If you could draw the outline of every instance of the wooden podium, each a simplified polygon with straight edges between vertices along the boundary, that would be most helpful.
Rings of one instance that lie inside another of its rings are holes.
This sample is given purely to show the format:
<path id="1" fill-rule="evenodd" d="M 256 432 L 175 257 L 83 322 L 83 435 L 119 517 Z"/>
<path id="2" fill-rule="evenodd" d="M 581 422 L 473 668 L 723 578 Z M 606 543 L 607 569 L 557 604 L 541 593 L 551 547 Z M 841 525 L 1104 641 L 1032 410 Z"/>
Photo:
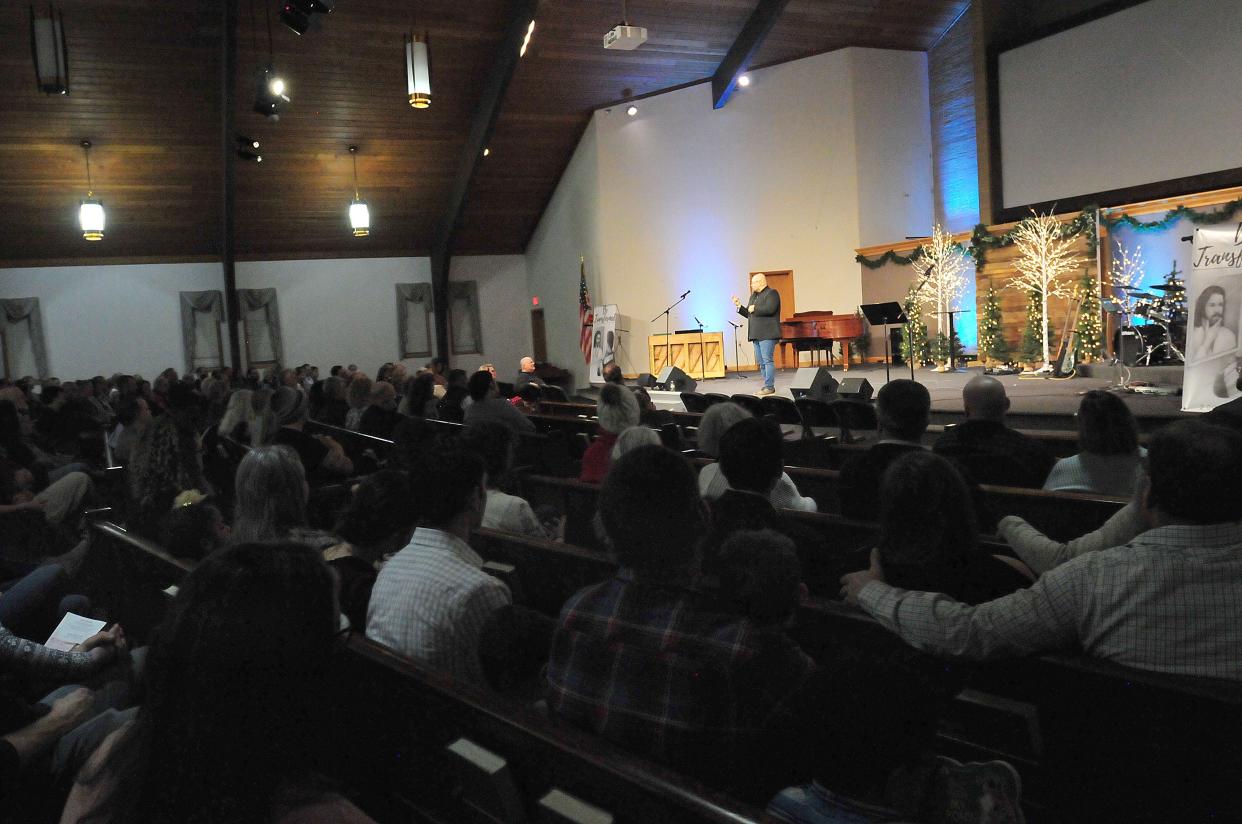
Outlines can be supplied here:
<path id="1" fill-rule="evenodd" d="M 666 364 L 681 368 L 688 376 L 697 379 L 726 377 L 723 356 L 723 332 L 705 332 L 700 336 L 699 332 L 687 333 L 675 333 L 667 336 L 660 334 L 649 336 L 649 372 L 657 375 Z M 704 349 L 706 356 L 704 364 Z"/>

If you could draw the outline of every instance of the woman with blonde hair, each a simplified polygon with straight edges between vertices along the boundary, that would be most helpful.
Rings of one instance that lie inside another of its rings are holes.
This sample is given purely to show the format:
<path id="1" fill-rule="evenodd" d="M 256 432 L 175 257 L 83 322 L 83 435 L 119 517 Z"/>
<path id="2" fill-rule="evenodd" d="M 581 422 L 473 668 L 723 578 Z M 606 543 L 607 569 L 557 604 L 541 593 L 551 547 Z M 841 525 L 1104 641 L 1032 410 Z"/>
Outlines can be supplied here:
<path id="1" fill-rule="evenodd" d="M 349 407 L 345 420 L 345 427 L 354 431 L 358 430 L 362 415 L 369 406 L 372 387 L 372 379 L 360 372 L 355 375 L 348 388 L 347 399 Z"/>
<path id="2" fill-rule="evenodd" d="M 225 411 L 217 428 L 218 436 L 227 437 L 242 443 L 249 442 L 255 418 L 255 411 L 253 398 L 254 392 L 248 389 L 240 389 L 233 392 L 229 397 Z"/>

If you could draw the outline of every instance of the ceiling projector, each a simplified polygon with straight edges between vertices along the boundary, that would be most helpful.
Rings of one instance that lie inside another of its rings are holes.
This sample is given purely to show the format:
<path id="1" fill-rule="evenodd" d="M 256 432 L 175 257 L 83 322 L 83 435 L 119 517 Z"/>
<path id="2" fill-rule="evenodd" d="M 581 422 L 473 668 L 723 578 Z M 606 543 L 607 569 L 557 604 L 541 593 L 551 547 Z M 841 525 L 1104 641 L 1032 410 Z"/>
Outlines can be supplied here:
<path id="1" fill-rule="evenodd" d="M 603 40 L 604 49 L 634 50 L 647 41 L 647 28 L 631 26 L 624 24 L 617 26 L 605 34 Z"/>

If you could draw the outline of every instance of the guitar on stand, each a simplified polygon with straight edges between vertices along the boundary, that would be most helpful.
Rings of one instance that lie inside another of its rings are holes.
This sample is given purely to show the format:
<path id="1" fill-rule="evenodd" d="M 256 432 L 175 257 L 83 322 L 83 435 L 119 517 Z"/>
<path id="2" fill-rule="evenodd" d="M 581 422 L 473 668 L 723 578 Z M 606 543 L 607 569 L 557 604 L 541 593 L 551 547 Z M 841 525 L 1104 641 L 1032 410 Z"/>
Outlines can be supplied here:
<path id="1" fill-rule="evenodd" d="M 1053 364 L 1053 378 L 1070 378 L 1076 374 L 1078 325 L 1081 309 L 1082 299 L 1078 297 L 1067 316 L 1058 351 Z"/>

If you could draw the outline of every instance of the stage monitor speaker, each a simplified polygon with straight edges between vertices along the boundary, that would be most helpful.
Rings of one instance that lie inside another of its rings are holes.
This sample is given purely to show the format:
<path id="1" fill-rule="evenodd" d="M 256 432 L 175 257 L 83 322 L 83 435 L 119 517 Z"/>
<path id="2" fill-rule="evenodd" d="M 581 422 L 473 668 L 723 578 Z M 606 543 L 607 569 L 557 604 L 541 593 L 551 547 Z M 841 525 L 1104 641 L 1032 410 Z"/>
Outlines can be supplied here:
<path id="1" fill-rule="evenodd" d="M 1136 365 L 1143 351 L 1143 342 L 1138 332 L 1131 328 L 1124 328 L 1117 331 L 1116 351 L 1121 365 L 1132 367 Z"/>
<path id="2" fill-rule="evenodd" d="M 826 367 L 799 367 L 790 388 L 792 396 L 795 400 L 807 397 L 818 400 L 829 400 L 837 391 L 838 383 Z"/>
<path id="3" fill-rule="evenodd" d="M 648 389 L 655 388 L 657 381 L 656 377 L 650 373 L 640 373 L 636 381 L 636 385 Z"/>
<path id="4" fill-rule="evenodd" d="M 697 382 L 679 368 L 674 366 L 665 366 L 660 372 L 657 378 L 657 387 L 667 391 L 686 392 L 694 392 L 697 386 Z"/>
<path id="5" fill-rule="evenodd" d="M 873 388 L 867 379 L 846 377 L 841 381 L 837 390 L 839 397 L 855 400 L 866 401 L 871 399 L 873 392 Z"/>

